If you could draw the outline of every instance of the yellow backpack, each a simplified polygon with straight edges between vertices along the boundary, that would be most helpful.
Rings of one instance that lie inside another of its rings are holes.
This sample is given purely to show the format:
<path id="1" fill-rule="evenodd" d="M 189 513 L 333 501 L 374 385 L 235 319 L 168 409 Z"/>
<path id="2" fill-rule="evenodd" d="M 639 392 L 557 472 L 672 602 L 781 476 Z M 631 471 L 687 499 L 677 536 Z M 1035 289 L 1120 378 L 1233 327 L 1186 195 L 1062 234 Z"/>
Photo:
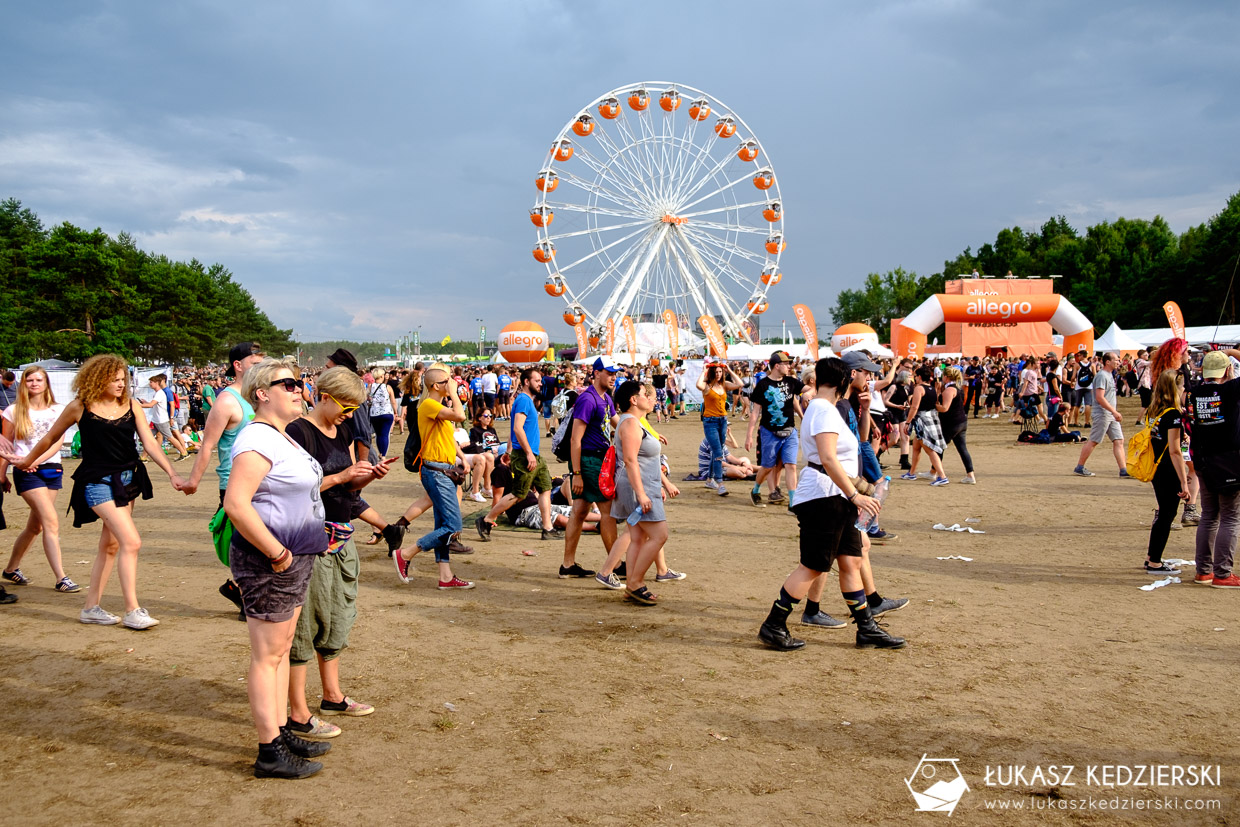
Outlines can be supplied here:
<path id="1" fill-rule="evenodd" d="M 1138 480 L 1145 482 L 1151 481 L 1169 446 L 1165 446 L 1162 454 L 1155 459 L 1153 441 L 1154 432 L 1163 415 L 1174 408 L 1168 408 L 1154 418 L 1147 418 L 1146 425 L 1129 440 L 1126 451 L 1126 468 L 1129 475 Z"/>

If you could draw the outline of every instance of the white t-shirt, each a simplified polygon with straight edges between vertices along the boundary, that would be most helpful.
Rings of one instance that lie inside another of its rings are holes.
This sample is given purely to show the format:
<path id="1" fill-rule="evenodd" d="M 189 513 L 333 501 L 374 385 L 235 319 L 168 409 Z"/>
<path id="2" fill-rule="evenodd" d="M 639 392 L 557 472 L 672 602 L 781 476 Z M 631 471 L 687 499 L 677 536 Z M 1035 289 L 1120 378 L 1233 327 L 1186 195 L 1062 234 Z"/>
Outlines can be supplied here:
<path id="1" fill-rule="evenodd" d="M 52 405 L 46 410 L 28 410 L 32 426 L 30 434 L 24 439 L 13 439 L 17 455 L 26 456 L 34 449 L 35 445 L 49 433 L 54 423 L 64 411 L 65 405 L 57 403 Z M 3 411 L 2 415 L 4 419 L 11 423 L 15 423 L 16 405 L 9 407 Z M 53 458 L 53 462 L 59 462 L 58 458 Z"/>
<path id="2" fill-rule="evenodd" d="M 170 421 L 168 410 L 169 399 L 165 389 L 162 388 L 157 390 L 152 389 L 152 397 L 156 404 L 150 408 L 145 409 L 151 424 L 156 424 L 166 423 Z"/>
<path id="3" fill-rule="evenodd" d="M 871 397 L 871 412 L 885 413 L 887 409 L 881 392 L 875 390 L 876 380 L 872 379 L 868 381 L 868 386 Z"/>
<path id="4" fill-rule="evenodd" d="M 822 433 L 837 433 L 836 456 L 848 476 L 857 477 L 859 464 L 859 443 L 835 406 L 822 399 L 813 399 L 805 410 L 801 424 L 800 444 L 809 462 L 822 465 L 815 437 Z M 807 466 L 799 476 L 798 485 L 792 497 L 792 503 L 796 504 L 813 499 L 844 495 L 843 491 L 827 475 Z"/>
<path id="5" fill-rule="evenodd" d="M 317 460 L 289 438 L 274 428 L 263 423 L 253 422 L 238 433 L 232 448 L 233 463 L 242 453 L 255 452 L 271 462 L 271 468 L 259 484 L 251 501 L 264 524 L 281 543 L 295 554 L 317 553 L 327 549 L 327 540 L 324 528 L 325 511 L 319 494 L 324 472 Z M 234 542 L 243 547 L 253 548 L 238 531 L 234 533 Z"/>
<path id="6" fill-rule="evenodd" d="M 497 375 L 489 371 L 481 376 L 484 395 L 485 394 L 495 394 L 497 391 Z"/>

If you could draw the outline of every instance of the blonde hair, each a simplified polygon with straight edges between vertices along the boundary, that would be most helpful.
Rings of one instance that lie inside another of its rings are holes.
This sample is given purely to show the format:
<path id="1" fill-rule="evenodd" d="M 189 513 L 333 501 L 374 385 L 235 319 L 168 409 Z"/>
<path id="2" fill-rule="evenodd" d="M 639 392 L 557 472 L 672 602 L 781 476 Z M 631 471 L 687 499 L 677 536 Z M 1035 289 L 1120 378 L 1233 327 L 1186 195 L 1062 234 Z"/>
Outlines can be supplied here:
<path id="1" fill-rule="evenodd" d="M 128 365 L 125 359 L 115 354 L 98 354 L 85 361 L 72 383 L 71 388 L 83 405 L 87 407 L 106 398 L 109 394 L 108 387 L 115 380 L 117 371 L 126 373 L 126 383 L 119 401 L 123 405 L 129 405 Z"/>
<path id="2" fill-rule="evenodd" d="M 1167 369 L 1160 373 L 1155 383 L 1147 413 L 1151 416 L 1159 416 L 1166 410 L 1170 408 L 1180 410 L 1181 391 L 1179 385 L 1180 375 L 1176 369 Z"/>
<path id="3" fill-rule="evenodd" d="M 955 366 L 949 366 L 943 371 L 943 375 L 947 380 L 953 384 L 960 384 L 963 380 L 963 375 L 959 368 Z"/>
<path id="4" fill-rule="evenodd" d="M 28 377 L 37 373 L 43 374 L 45 382 L 45 388 L 42 395 L 44 404 L 49 407 L 55 404 L 55 399 L 50 384 L 50 378 L 45 369 L 39 366 L 29 366 L 22 373 L 15 403 L 13 420 L 15 437 L 20 440 L 29 437 L 33 427 L 29 414 L 30 399 L 28 390 L 25 384 Z"/>
<path id="5" fill-rule="evenodd" d="M 276 373 L 282 370 L 287 370 L 295 374 L 295 363 L 291 360 L 283 360 L 270 357 L 265 357 L 262 361 L 246 370 L 242 380 L 241 394 L 256 410 L 260 403 L 256 393 L 259 388 L 269 388 Z"/>
<path id="6" fill-rule="evenodd" d="M 421 371 L 410 370 L 402 379 L 400 385 L 400 391 L 405 395 L 415 396 L 420 395 L 422 387 L 421 376 Z"/>
<path id="7" fill-rule="evenodd" d="M 326 370 L 319 376 L 316 387 L 320 394 L 329 394 L 335 399 L 357 405 L 361 405 L 366 399 L 365 385 L 355 372 L 345 367 L 338 366 Z"/>
<path id="8" fill-rule="evenodd" d="M 433 371 L 441 371 L 444 375 L 444 379 L 451 379 L 452 373 L 446 364 L 439 362 L 434 362 L 426 368 L 423 375 L 421 392 L 419 398 L 419 403 L 426 400 L 429 396 L 434 384 L 430 380 L 430 373 Z"/>

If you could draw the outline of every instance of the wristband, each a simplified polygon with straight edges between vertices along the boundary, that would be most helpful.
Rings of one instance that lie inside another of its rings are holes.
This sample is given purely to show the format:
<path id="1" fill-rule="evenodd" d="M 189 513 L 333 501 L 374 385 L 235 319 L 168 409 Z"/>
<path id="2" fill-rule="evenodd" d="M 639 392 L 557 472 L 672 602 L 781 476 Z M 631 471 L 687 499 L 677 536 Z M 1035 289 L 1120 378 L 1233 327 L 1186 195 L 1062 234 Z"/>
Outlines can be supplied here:
<path id="1" fill-rule="evenodd" d="M 292 553 L 288 548 L 283 548 L 281 554 L 273 558 L 270 558 L 270 563 L 273 567 L 278 564 L 284 561 L 286 557 L 290 557 Z"/>
<path id="2" fill-rule="evenodd" d="M 848 501 L 852 502 L 859 493 L 860 493 L 859 490 L 854 490 L 853 494 L 847 497 Z"/>

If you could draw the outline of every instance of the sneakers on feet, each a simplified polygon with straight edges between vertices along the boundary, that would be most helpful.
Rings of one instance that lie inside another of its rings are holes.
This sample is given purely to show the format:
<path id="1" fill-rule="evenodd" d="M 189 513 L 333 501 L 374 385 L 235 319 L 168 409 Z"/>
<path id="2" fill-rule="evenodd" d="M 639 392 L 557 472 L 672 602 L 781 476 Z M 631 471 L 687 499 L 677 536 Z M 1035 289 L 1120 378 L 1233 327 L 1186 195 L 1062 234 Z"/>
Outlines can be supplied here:
<path id="1" fill-rule="evenodd" d="M 969 485 L 975 485 L 977 481 L 975 477 L 969 476 L 965 476 L 960 480 L 960 484 Z"/>
<path id="2" fill-rule="evenodd" d="M 1180 569 L 1169 566 L 1164 563 L 1160 563 L 1156 566 L 1152 566 L 1147 562 L 1144 566 L 1144 571 L 1148 574 L 1168 576 L 1177 576 L 1181 573 Z"/>
<path id="3" fill-rule="evenodd" d="M 1091 477 L 1096 475 L 1084 467 L 1085 466 L 1077 465 L 1073 470 L 1073 474 L 1083 477 Z"/>
<path id="4" fill-rule="evenodd" d="M 18 598 L 16 595 L 8 593 L 3 587 L 0 587 L 0 605 L 5 605 L 18 602 Z"/>
<path id="5" fill-rule="evenodd" d="M 705 488 L 710 489 L 716 489 L 720 486 L 717 480 L 711 479 L 707 479 L 705 482 Z"/>
<path id="6" fill-rule="evenodd" d="M 145 608 L 140 607 L 125 614 L 122 622 L 125 627 L 136 630 L 144 630 L 159 625 L 159 621 L 150 616 Z"/>
<path id="7" fill-rule="evenodd" d="M 950 484 L 949 478 L 945 477 L 934 478 L 930 485 L 934 486 L 944 486 Z"/>
<path id="8" fill-rule="evenodd" d="M 22 586 L 29 585 L 31 581 L 23 573 L 19 568 L 10 571 L 4 571 L 0 576 L 5 581 L 12 584 Z"/>
<path id="9" fill-rule="evenodd" d="M 1214 588 L 1231 589 L 1236 589 L 1240 588 L 1240 579 L 1234 572 L 1226 577 L 1222 578 L 1215 576 L 1212 580 L 1211 586 Z"/>
<path id="10" fill-rule="evenodd" d="M 586 578 L 595 576 L 595 572 L 584 568 L 575 562 L 572 566 L 560 566 L 558 575 L 560 579 L 577 578 Z"/>
<path id="11" fill-rule="evenodd" d="M 1196 585 L 1201 585 L 1208 586 L 1212 585 L 1214 579 L 1212 574 L 1195 574 L 1192 582 Z"/>
<path id="12" fill-rule="evenodd" d="M 467 581 L 455 576 L 449 581 L 439 581 L 438 585 L 438 589 L 443 590 L 453 590 L 457 589 L 464 590 L 473 589 L 476 584 L 472 581 Z"/>
<path id="13" fill-rule="evenodd" d="M 115 625 L 121 622 L 121 618 L 104 610 L 98 605 L 82 610 L 80 614 L 80 622 L 87 624 L 108 625 Z"/>
<path id="14" fill-rule="evenodd" d="M 1119 478 L 1124 479 L 1132 478 L 1130 474 L 1128 473 L 1126 469 L 1120 469 L 1118 474 Z"/>
<path id="15" fill-rule="evenodd" d="M 237 585 L 230 579 L 220 586 L 218 590 L 221 595 L 235 604 L 239 610 L 243 610 L 243 606 L 240 591 Z"/>
<path id="16" fill-rule="evenodd" d="M 762 500 L 761 494 L 759 490 L 751 490 L 750 496 L 752 504 L 756 507 L 765 507 L 766 505 Z"/>
<path id="17" fill-rule="evenodd" d="M 933 472 L 919 472 L 916 477 L 919 479 L 934 480 L 935 476 Z"/>
<path id="18" fill-rule="evenodd" d="M 844 628 L 848 625 L 846 621 L 837 619 L 826 613 L 821 610 L 814 615 L 803 614 L 801 620 L 802 625 L 814 626 L 818 627 L 836 629 Z"/>
<path id="19" fill-rule="evenodd" d="M 669 568 L 664 574 L 656 574 L 656 582 L 665 582 L 685 579 L 688 576 L 682 572 L 678 572 Z"/>
<path id="20" fill-rule="evenodd" d="M 903 480 L 912 481 L 916 481 L 919 477 L 911 472 L 907 472 L 899 476 L 899 479 Z"/>
<path id="21" fill-rule="evenodd" d="M 890 612 L 897 611 L 907 605 L 909 601 L 907 598 L 883 598 L 877 606 L 870 607 L 870 611 L 871 617 L 878 617 Z"/>
<path id="22" fill-rule="evenodd" d="M 339 736 L 342 732 L 341 728 L 332 723 L 323 721 L 316 716 L 312 715 L 306 723 L 301 723 L 289 718 L 286 728 L 303 738 L 312 738 L 327 739 Z"/>
<path id="23" fill-rule="evenodd" d="M 595 579 L 605 588 L 612 590 L 620 590 L 624 588 L 623 582 L 618 578 L 614 572 L 605 575 L 600 572 L 594 575 Z"/>
<path id="24" fill-rule="evenodd" d="M 718 496 L 722 497 L 726 497 L 729 493 L 724 485 L 721 483 L 717 485 L 716 492 Z"/>
<path id="25" fill-rule="evenodd" d="M 55 585 L 55 590 L 64 593 L 75 593 L 79 592 L 81 587 L 66 576 L 60 579 Z"/>
<path id="26" fill-rule="evenodd" d="M 469 497 L 472 501 L 480 503 L 486 502 L 486 498 L 482 494 L 478 492 L 474 492 L 469 495 Z"/>
<path id="27" fill-rule="evenodd" d="M 541 533 L 541 539 L 545 541 L 548 540 L 561 540 L 565 538 L 563 532 L 557 529 L 550 529 L 552 530 L 543 529 Z"/>
<path id="28" fill-rule="evenodd" d="M 448 548 L 450 554 L 465 555 L 469 555 L 474 553 L 473 547 L 465 546 L 460 540 L 460 534 L 459 532 L 449 537 Z"/>
<path id="29" fill-rule="evenodd" d="M 1186 526 L 1195 526 L 1200 524 L 1200 510 L 1198 506 L 1194 505 L 1186 505 L 1180 523 Z"/>
<path id="30" fill-rule="evenodd" d="M 780 488 L 776 487 L 773 493 L 769 494 L 768 500 L 770 503 L 775 504 L 786 502 L 786 497 Z"/>
<path id="31" fill-rule="evenodd" d="M 615 575 L 622 580 L 626 578 L 627 574 L 627 562 L 622 560 L 619 565 L 615 567 L 614 572 Z"/>
<path id="32" fill-rule="evenodd" d="M 409 560 L 404 559 L 402 551 L 398 549 L 392 556 L 392 560 L 399 578 L 404 583 L 410 583 L 408 572 Z"/>
<path id="33" fill-rule="evenodd" d="M 493 525 L 486 520 L 485 516 L 480 516 L 475 521 L 475 526 L 481 541 L 486 542 L 490 541 L 490 535 Z"/>
<path id="34" fill-rule="evenodd" d="M 867 535 L 871 543 L 882 544 L 899 539 L 898 535 L 881 529 L 869 533 Z"/>
<path id="35" fill-rule="evenodd" d="M 376 710 L 371 705 L 357 702 L 346 695 L 342 702 L 330 702 L 325 699 L 321 701 L 319 709 L 321 715 L 341 715 L 353 717 L 360 717 L 372 714 Z"/>

